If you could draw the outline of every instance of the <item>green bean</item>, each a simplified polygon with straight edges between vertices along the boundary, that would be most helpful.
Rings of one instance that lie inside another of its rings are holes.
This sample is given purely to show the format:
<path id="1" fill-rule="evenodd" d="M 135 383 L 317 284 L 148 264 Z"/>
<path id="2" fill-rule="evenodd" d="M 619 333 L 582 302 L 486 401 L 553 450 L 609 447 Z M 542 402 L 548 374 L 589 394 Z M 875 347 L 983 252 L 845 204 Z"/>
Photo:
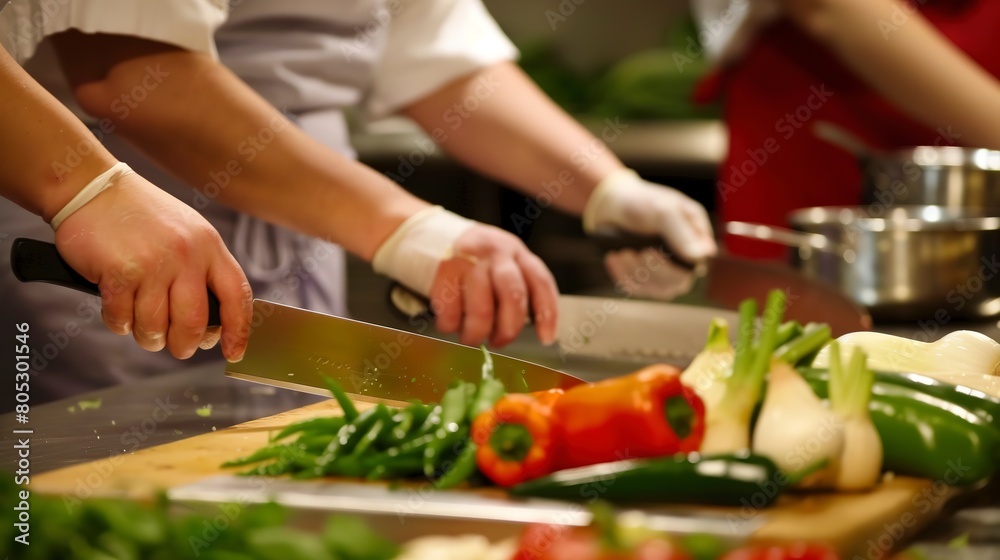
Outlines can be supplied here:
<path id="1" fill-rule="evenodd" d="M 468 411 L 467 419 L 470 423 L 481 414 L 491 409 L 498 400 L 506 394 L 506 392 L 503 382 L 494 378 L 488 378 L 483 380 L 480 384 L 476 394 Z"/>
<path id="2" fill-rule="evenodd" d="M 386 422 L 382 419 L 378 419 L 367 432 L 362 437 L 350 454 L 353 457 L 357 458 L 363 456 L 378 438 L 385 428 Z"/>
<path id="3" fill-rule="evenodd" d="M 424 461 L 423 470 L 426 477 L 433 478 L 442 462 L 445 453 L 449 448 L 454 446 L 458 442 L 468 438 L 469 430 L 468 426 L 456 427 L 459 425 L 455 424 L 449 424 L 438 429 L 435 433 L 435 439 L 424 450 Z M 448 429 L 452 426 L 456 426 L 455 430 Z"/>
<path id="4" fill-rule="evenodd" d="M 470 441 L 459 454 L 450 468 L 443 473 L 434 483 L 435 489 L 449 489 L 465 482 L 476 472 L 477 465 L 476 460 L 477 446 Z"/>
<path id="5" fill-rule="evenodd" d="M 354 404 L 340 386 L 339 384 L 329 377 L 323 377 L 324 382 L 331 393 L 338 403 L 343 412 L 344 417 L 348 422 L 352 422 L 360 415 Z"/>
<path id="6" fill-rule="evenodd" d="M 400 456 L 381 463 L 372 468 L 366 478 L 369 480 L 382 480 L 388 478 L 398 478 L 412 476 L 420 472 L 423 464 L 422 457 L 418 456 Z"/>
<path id="7" fill-rule="evenodd" d="M 245 466 L 271 459 L 277 458 L 294 444 L 275 444 L 259 449 L 250 455 L 245 457 L 228 461 L 222 464 L 222 467 L 228 468 Z"/>
<path id="8" fill-rule="evenodd" d="M 293 423 L 283 429 L 270 440 L 277 441 L 299 432 L 308 433 L 335 433 L 347 422 L 346 418 L 338 416 L 322 417 L 309 419 Z"/>
<path id="9" fill-rule="evenodd" d="M 439 404 L 433 407 L 424 420 L 416 430 L 412 430 L 407 436 L 402 443 L 404 443 L 423 436 L 429 433 L 433 433 L 441 423 L 441 418 L 442 408 Z"/>

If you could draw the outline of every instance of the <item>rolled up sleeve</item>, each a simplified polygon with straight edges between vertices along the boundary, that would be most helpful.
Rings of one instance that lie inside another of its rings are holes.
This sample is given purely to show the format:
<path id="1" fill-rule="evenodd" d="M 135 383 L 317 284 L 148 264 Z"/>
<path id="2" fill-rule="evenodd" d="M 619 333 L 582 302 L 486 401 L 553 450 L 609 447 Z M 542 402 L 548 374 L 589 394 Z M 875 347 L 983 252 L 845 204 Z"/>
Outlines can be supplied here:
<path id="1" fill-rule="evenodd" d="M 135 36 L 177 46 L 187 50 L 206 53 L 217 59 L 213 33 L 227 18 L 228 8 L 227 0 L 13 0 L 0 14 L 0 41 L 16 60 L 22 64 L 33 56 L 41 43 L 47 37 L 73 28 L 85 33 L 102 33 Z"/>
<path id="2" fill-rule="evenodd" d="M 519 53 L 486 9 L 480 0 L 414 0 L 400 3 L 389 24 L 388 35 L 382 56 L 376 66 L 371 90 L 367 99 L 366 110 L 371 117 L 376 118 L 391 114 L 439 89 L 451 81 L 496 63 L 516 59 Z"/>

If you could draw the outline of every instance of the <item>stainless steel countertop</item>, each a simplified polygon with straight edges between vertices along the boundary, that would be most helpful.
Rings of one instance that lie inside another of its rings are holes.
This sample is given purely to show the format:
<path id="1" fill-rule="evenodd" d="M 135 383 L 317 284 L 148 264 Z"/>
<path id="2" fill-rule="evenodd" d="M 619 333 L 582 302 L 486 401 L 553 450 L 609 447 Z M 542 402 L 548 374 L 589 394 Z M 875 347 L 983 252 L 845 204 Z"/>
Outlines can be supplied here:
<path id="1" fill-rule="evenodd" d="M 17 424 L 13 414 L 0 416 L 0 427 L 6 440 L 14 429 L 31 428 L 31 473 L 35 474 L 78 463 L 99 459 L 193 436 L 319 401 L 319 397 L 271 388 L 224 377 L 222 363 L 212 363 L 138 382 L 106 389 L 65 400 L 32 407 L 28 425 Z M 964 559 L 1000 559 L 1000 483 L 996 482 L 967 499 L 960 509 L 927 529 L 916 544 L 932 555 L 952 557 L 959 553 Z M 561 361 L 554 350 L 521 340 L 506 353 L 552 366 L 591 379 L 628 371 L 633 364 L 618 363 L 609 365 L 585 360 Z M 0 462 L 6 472 L 13 472 L 16 459 L 12 445 L 7 443 L 0 452 Z M 947 548 L 946 542 L 962 534 L 969 534 L 970 546 L 960 551 Z M 99 409 L 80 410 L 80 400 L 101 400 Z M 912 335 L 913 325 L 880 328 Z M 996 324 L 977 328 L 994 335 L 1000 334 Z M 211 404 L 211 414 L 206 417 L 198 414 L 197 409 Z"/>
<path id="2" fill-rule="evenodd" d="M 724 123 L 718 120 L 656 121 L 581 118 L 581 123 L 596 136 L 603 138 L 608 147 L 629 166 L 670 167 L 679 169 L 692 176 L 714 178 L 717 169 L 724 159 L 728 148 L 728 132 Z M 418 153 L 428 157 L 444 159 L 447 155 L 415 123 L 402 117 L 393 117 L 356 127 L 352 130 L 351 141 L 361 161 L 370 161 L 385 158 L 394 160 L 402 154 Z"/>

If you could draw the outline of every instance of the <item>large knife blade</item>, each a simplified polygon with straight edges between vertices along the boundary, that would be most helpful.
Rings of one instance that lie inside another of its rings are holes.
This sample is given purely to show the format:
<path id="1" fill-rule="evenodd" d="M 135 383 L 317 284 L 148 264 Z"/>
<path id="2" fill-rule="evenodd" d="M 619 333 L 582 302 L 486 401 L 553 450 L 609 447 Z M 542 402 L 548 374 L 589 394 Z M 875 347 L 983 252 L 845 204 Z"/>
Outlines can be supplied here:
<path id="1" fill-rule="evenodd" d="M 330 395 L 323 380 L 324 375 L 337 381 L 346 391 L 364 400 L 409 400 L 438 401 L 452 380 L 476 381 L 482 377 L 483 354 L 481 350 L 404 331 L 301 309 L 258 299 L 253 302 L 253 320 L 247 348 L 242 362 L 227 364 L 226 374 L 232 377 L 322 395 Z M 11 247 L 11 268 L 21 282 L 46 282 L 98 296 L 98 287 L 81 276 L 61 257 L 53 244 L 19 237 Z M 549 368 L 497 354 L 491 354 L 496 375 L 510 391 L 531 391 L 570 387 L 582 383 L 580 379 Z M 219 301 L 209 292 L 209 325 L 219 325 Z"/>
<path id="2" fill-rule="evenodd" d="M 559 316 L 557 339 L 560 359 L 576 355 L 612 360 L 641 362 L 666 361 L 685 367 L 704 347 L 710 323 L 716 319 L 723 319 L 732 326 L 730 334 L 734 341 L 738 314 L 729 310 L 710 307 L 625 298 L 620 296 L 601 297 L 576 295 L 559 295 Z M 414 318 L 421 317 L 432 318 L 428 299 L 395 282 L 390 288 L 389 297 L 391 307 L 412 323 Z"/>
<path id="3" fill-rule="evenodd" d="M 301 309 L 259 299 L 254 301 L 254 319 L 245 356 L 240 362 L 226 364 L 227 376 L 305 392 L 329 395 L 322 378 L 328 377 L 338 382 L 347 392 L 364 400 L 408 400 L 437 401 L 453 380 L 476 381 L 482 377 L 483 352 L 479 349 L 396 329 Z M 542 366 L 491 352 L 496 377 L 511 391 L 522 392 L 571 387 L 583 382 L 579 378 Z"/>

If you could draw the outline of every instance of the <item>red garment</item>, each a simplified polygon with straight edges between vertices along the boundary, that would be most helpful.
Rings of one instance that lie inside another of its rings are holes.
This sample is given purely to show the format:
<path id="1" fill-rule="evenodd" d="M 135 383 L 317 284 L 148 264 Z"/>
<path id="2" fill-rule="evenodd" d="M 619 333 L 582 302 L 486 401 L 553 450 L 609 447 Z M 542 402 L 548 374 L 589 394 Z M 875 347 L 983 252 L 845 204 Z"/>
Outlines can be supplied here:
<path id="1" fill-rule="evenodd" d="M 724 89 L 724 114 L 730 130 L 729 153 L 718 177 L 717 198 L 723 221 L 740 220 L 787 226 L 787 215 L 794 209 L 812 206 L 860 204 L 860 174 L 853 156 L 817 138 L 809 128 L 818 120 L 830 121 L 881 148 L 894 148 L 918 145 L 963 145 L 956 131 L 929 129 L 899 112 L 836 59 L 833 54 L 787 21 L 780 21 L 760 31 L 753 45 L 735 65 L 725 71 L 720 84 Z M 993 75 L 1000 75 L 1000 2 L 986 0 L 939 2 L 921 0 L 920 12 L 958 47 Z M 730 253 L 763 258 L 785 258 L 788 250 L 780 246 L 726 235 L 724 241 Z M 891 27 L 882 27 L 891 41 Z"/>

